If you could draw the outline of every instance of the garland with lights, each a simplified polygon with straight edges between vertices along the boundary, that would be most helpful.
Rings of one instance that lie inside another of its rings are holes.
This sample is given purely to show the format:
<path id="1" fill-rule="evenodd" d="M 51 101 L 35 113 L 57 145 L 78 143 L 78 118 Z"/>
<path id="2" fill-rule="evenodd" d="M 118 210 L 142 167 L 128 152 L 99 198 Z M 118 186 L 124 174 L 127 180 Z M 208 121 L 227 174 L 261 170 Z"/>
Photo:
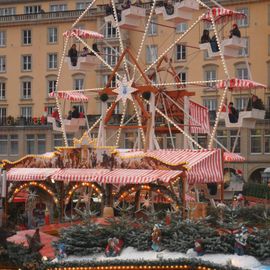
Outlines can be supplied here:
<path id="1" fill-rule="evenodd" d="M 47 270 L 81 270 L 109 270 L 114 269 L 121 270 L 134 269 L 132 270 L 145 269 L 157 269 L 161 270 L 174 269 L 199 270 L 240 270 L 243 268 L 235 267 L 230 265 L 224 266 L 197 259 L 190 259 L 183 258 L 175 260 L 161 260 L 157 261 L 137 260 L 118 260 L 118 259 L 106 261 L 91 261 L 75 262 L 53 263 L 46 263 Z"/>

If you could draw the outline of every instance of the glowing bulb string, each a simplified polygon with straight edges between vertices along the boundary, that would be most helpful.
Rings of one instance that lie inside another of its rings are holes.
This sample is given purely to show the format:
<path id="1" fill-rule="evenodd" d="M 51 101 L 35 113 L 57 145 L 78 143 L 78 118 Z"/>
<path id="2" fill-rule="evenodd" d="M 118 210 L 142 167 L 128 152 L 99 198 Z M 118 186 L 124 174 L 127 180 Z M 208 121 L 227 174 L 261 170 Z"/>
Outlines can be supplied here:
<path id="1" fill-rule="evenodd" d="M 224 55 L 223 48 L 221 45 L 220 41 L 216 27 L 214 20 L 214 16 L 213 15 L 212 10 L 210 10 L 210 16 L 212 25 L 216 38 L 219 51 L 219 53 L 225 74 L 227 78 L 228 81 L 230 78 L 229 72 L 227 66 Z M 212 132 L 210 138 L 208 146 L 208 149 L 212 149 L 214 139 L 217 129 L 219 121 L 220 115 L 221 109 L 222 111 L 222 106 L 224 103 L 225 98 L 227 94 L 228 88 L 228 84 L 226 84 L 226 86 L 221 97 L 221 98 L 218 111 L 217 114 Z"/>
<path id="2" fill-rule="evenodd" d="M 177 129 L 185 136 L 187 137 L 187 139 L 194 143 L 199 149 L 203 149 L 203 147 L 188 134 L 182 129 L 173 121 L 164 114 L 157 108 L 155 106 L 155 110 L 162 116 Z M 150 105 L 150 102 L 149 101 L 144 99 L 145 102 L 149 105 Z"/>
<path id="3" fill-rule="evenodd" d="M 124 51 L 123 41 L 122 38 L 119 24 L 118 19 L 116 7 L 115 2 L 116 1 L 112 0 L 111 1 L 113 8 L 114 17 L 116 24 L 116 28 L 117 32 L 120 45 L 121 53 L 125 52 Z M 124 66 L 128 80 L 130 80 L 129 70 L 128 69 L 126 60 L 126 56 L 124 56 L 123 63 L 124 61 Z M 121 15 L 122 17 L 122 13 L 121 11 Z M 121 18 L 122 20 L 124 19 L 122 18 Z"/>
<path id="4" fill-rule="evenodd" d="M 148 28 L 149 28 L 154 11 L 155 6 L 156 4 L 156 0 L 154 0 L 152 5 L 150 13 L 148 19 L 143 36 L 143 37 L 140 44 L 138 52 L 136 58 L 136 60 L 138 63 L 140 56 L 143 46 L 144 43 L 148 32 Z M 134 80 L 135 75 L 136 71 L 136 65 L 134 65 L 132 80 Z"/>
<path id="5" fill-rule="evenodd" d="M 166 49 L 165 50 L 155 61 L 144 70 L 145 73 L 149 70 L 165 55 L 183 38 L 198 24 L 205 15 L 205 13 L 204 13 L 189 27 L 185 33 L 184 33 L 178 38 Z M 136 82 L 140 79 L 142 75 L 140 75 L 139 78 L 137 78 Z"/>
<path id="6" fill-rule="evenodd" d="M 64 63 L 65 55 L 67 50 L 68 40 L 69 40 L 68 37 L 65 38 L 64 49 L 61 57 L 60 64 L 57 76 L 55 91 L 56 93 L 55 98 L 57 109 L 58 110 L 60 123 L 65 146 L 68 146 L 68 142 L 66 133 L 64 123 L 61 109 L 59 99 L 57 94 L 58 90 L 59 82 L 62 71 L 63 63 Z"/>

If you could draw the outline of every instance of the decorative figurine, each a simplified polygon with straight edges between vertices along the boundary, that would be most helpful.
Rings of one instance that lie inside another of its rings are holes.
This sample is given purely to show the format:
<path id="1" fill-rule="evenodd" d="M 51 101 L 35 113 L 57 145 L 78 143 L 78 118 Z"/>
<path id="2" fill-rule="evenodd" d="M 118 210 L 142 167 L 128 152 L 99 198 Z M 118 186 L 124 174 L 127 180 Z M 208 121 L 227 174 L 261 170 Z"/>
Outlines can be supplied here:
<path id="1" fill-rule="evenodd" d="M 108 257 L 114 257 L 119 256 L 123 245 L 123 241 L 118 239 L 115 236 L 114 238 L 110 238 L 109 237 L 107 246 L 105 250 L 105 255 Z"/>
<path id="2" fill-rule="evenodd" d="M 234 250 L 237 255 L 241 256 L 245 254 L 245 248 L 247 244 L 247 240 L 249 235 L 248 230 L 247 228 L 243 226 L 241 229 L 241 232 L 235 235 L 235 241 Z"/>
<path id="3" fill-rule="evenodd" d="M 162 227 L 158 224 L 155 224 L 153 230 L 151 237 L 152 237 L 152 243 L 151 247 L 154 251 L 158 252 L 161 251 L 160 243 L 161 239 L 161 232 L 160 227 Z"/>

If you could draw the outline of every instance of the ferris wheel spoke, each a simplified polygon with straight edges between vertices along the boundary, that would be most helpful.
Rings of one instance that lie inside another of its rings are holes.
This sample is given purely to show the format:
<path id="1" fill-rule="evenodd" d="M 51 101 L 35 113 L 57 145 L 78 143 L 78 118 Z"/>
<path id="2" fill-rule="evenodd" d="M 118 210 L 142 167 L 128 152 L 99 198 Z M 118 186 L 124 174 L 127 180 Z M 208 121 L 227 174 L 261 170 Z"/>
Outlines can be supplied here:
<path id="1" fill-rule="evenodd" d="M 156 3 L 156 0 L 154 0 L 152 5 L 151 9 L 147 22 L 143 36 L 140 44 L 138 52 L 136 57 L 136 61 L 138 62 L 142 51 L 143 45 L 145 41 L 148 31 L 151 21 L 154 11 Z M 133 73 L 132 80 L 136 79 L 135 78 L 136 71 L 136 67 L 135 65 L 133 69 Z"/>
<path id="2" fill-rule="evenodd" d="M 111 1 L 113 8 L 114 17 L 116 24 L 116 28 L 117 32 L 120 45 L 120 48 L 122 54 L 124 51 L 124 47 L 121 33 L 118 19 L 116 5 L 115 6 L 115 2 L 116 1 L 112 0 Z M 130 76 L 126 60 L 126 58 L 124 55 L 124 66 L 128 80 L 130 80 Z"/>

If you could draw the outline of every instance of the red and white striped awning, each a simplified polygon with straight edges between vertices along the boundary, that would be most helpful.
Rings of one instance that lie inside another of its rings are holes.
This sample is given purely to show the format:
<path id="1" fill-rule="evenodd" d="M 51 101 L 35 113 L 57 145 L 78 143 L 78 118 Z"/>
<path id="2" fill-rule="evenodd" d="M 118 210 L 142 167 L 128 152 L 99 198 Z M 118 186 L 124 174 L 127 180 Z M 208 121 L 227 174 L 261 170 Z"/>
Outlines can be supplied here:
<path id="1" fill-rule="evenodd" d="M 79 169 L 67 168 L 61 170 L 56 173 L 50 177 L 54 180 L 59 181 L 65 181 L 84 182 L 97 182 L 100 178 L 102 176 L 106 173 L 110 171 L 106 169 Z"/>
<path id="2" fill-rule="evenodd" d="M 105 174 L 101 177 L 99 182 L 107 183 L 120 184 L 141 184 L 150 183 L 158 180 L 162 182 L 169 182 L 169 181 L 174 179 L 179 176 L 182 172 L 183 171 L 175 170 L 152 170 L 132 169 L 116 169 L 114 170 L 109 172 Z"/>
<path id="3" fill-rule="evenodd" d="M 228 152 L 224 152 L 223 156 L 224 158 L 224 162 L 241 162 L 245 161 L 245 158 L 239 155 L 239 154 Z"/>
<path id="4" fill-rule="evenodd" d="M 49 177 L 61 170 L 58 168 L 11 168 L 7 173 L 7 180 L 10 181 L 41 181 L 45 180 Z"/>
<path id="5" fill-rule="evenodd" d="M 231 91 L 239 91 L 244 90 L 255 89 L 259 88 L 266 89 L 267 87 L 266 85 L 262 84 L 249 80 L 233 78 L 228 81 L 229 80 L 224 80 L 216 84 L 217 89 L 225 89 L 227 85 L 229 87 L 227 88 Z"/>
<path id="6" fill-rule="evenodd" d="M 208 108 L 197 103 L 192 101 L 190 101 L 189 104 L 190 120 L 189 118 L 190 132 L 193 133 L 198 133 L 205 134 L 209 133 L 210 129 L 209 111 Z"/>
<path id="7" fill-rule="evenodd" d="M 89 30 L 79 29 L 73 29 L 65 32 L 63 34 L 64 37 L 75 37 L 77 36 L 83 39 L 87 39 L 91 38 L 96 39 L 103 39 L 104 37 L 105 36 L 97 32 Z"/>
<path id="8" fill-rule="evenodd" d="M 176 166 L 185 165 L 188 169 L 187 174 L 187 178 L 189 183 L 204 183 L 223 182 L 223 159 L 221 149 L 205 150 L 197 150 L 181 149 L 179 150 L 157 150 L 144 152 L 142 151 L 134 151 L 119 153 L 119 158 L 135 158 L 150 157 L 170 166 Z"/>
<path id="9" fill-rule="evenodd" d="M 208 12 L 203 16 L 202 20 L 206 21 L 211 22 L 211 12 L 215 23 L 220 23 L 225 21 L 223 20 L 227 20 L 229 19 L 234 20 L 244 18 L 247 16 L 244 13 L 238 12 L 234 10 L 226 9 L 222 7 L 213 7 L 212 9 L 208 10 Z"/>
<path id="10" fill-rule="evenodd" d="M 168 182 L 174 179 L 182 173 L 182 171 L 176 170 L 151 170 L 129 169 L 116 169 L 112 171 L 105 169 L 62 169 L 62 170 L 53 175 L 52 179 L 60 181 L 72 181 L 79 182 L 77 181 L 90 182 L 108 183 L 117 184 L 141 184 L 153 182 L 157 180 L 164 182 Z"/>
<path id="11" fill-rule="evenodd" d="M 51 97 L 56 97 L 56 95 L 59 99 L 63 99 L 73 101 L 84 102 L 88 102 L 88 97 L 84 95 L 84 94 L 77 90 L 73 90 L 75 91 L 64 91 L 52 92 L 48 95 Z"/>

